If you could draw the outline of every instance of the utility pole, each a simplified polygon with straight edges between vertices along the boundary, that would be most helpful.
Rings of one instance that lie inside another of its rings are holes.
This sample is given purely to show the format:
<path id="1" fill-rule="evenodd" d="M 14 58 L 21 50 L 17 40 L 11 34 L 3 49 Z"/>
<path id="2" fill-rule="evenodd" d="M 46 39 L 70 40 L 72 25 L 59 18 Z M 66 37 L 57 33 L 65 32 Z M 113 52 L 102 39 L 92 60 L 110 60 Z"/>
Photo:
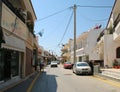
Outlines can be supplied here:
<path id="1" fill-rule="evenodd" d="M 75 3 L 73 8 L 74 10 L 74 64 L 76 61 L 76 4 Z"/>

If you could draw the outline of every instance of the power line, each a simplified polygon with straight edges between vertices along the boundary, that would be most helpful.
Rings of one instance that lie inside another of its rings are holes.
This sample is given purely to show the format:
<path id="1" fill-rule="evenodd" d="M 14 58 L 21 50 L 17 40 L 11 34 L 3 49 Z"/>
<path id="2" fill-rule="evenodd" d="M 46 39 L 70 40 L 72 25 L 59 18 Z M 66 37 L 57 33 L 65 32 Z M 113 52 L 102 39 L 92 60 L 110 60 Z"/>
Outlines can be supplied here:
<path id="1" fill-rule="evenodd" d="M 47 36 L 47 38 L 43 40 L 45 41 L 43 42 L 47 42 L 47 41 L 49 37 L 49 40 L 53 38 L 53 35 L 50 35 L 52 32 L 52 34 L 60 32 L 58 31 L 54 31 L 59 29 L 61 24 L 63 24 L 63 20 L 67 18 L 68 18 L 68 16 L 66 12 L 65 14 L 62 14 L 64 15 L 60 17 L 60 21 L 56 21 L 56 26 L 55 24 L 53 29 L 53 27 L 50 28 L 52 28 L 51 32 L 50 30 L 48 34 L 50 34 L 45 36 Z M 68 14 L 71 15 L 71 12 Z M 57 46 L 57 45 L 56 44 L 56 46 Z"/>
<path id="2" fill-rule="evenodd" d="M 50 15 L 43 18 L 37 20 L 37 21 L 41 21 L 53 16 L 61 13 L 62 12 L 63 12 L 68 9 L 73 8 L 73 6 L 71 7 L 69 7 L 65 9 L 54 13 Z M 87 8 L 111 8 L 113 6 L 89 6 L 91 5 L 85 6 L 77 5 L 77 7 L 81 7 L 85 8 L 89 7 Z M 67 31 L 71 21 L 73 15 L 73 11 L 72 13 L 69 20 L 64 33 L 59 43 L 59 45 L 62 41 Z M 77 3 L 77 0 L 76 1 Z"/>
<path id="3" fill-rule="evenodd" d="M 73 11 L 72 13 L 69 20 L 64 33 L 61 40 L 60 39 L 59 45 L 61 43 L 67 31 L 72 18 L 73 14 Z"/>
<path id="4" fill-rule="evenodd" d="M 112 8 L 112 6 L 92 6 L 88 5 L 84 6 L 78 5 L 76 6 L 81 7 L 86 8 L 84 7 L 88 8 L 86 7 L 91 8 Z"/>
<path id="5" fill-rule="evenodd" d="M 54 13 L 43 18 L 37 20 L 37 21 L 41 21 L 53 16 L 65 11 L 66 10 L 72 8 L 70 7 L 67 8 L 62 10 Z"/>
<path id="6" fill-rule="evenodd" d="M 41 21 L 53 16 L 65 11 L 66 10 L 71 8 L 73 7 L 69 7 L 67 8 L 62 10 L 54 13 L 43 18 L 37 20 L 37 21 Z M 87 6 L 77 5 L 79 7 L 88 8 L 86 7 L 93 8 L 111 8 L 113 6 L 93 6 L 85 5 Z"/>
<path id="7" fill-rule="evenodd" d="M 87 20 L 96 22 L 94 21 L 105 21 L 109 19 L 110 18 L 98 19 L 93 19 L 81 14 L 79 15 Z"/>
<path id="8" fill-rule="evenodd" d="M 61 43 L 67 31 L 71 21 L 72 20 L 73 12 L 72 12 L 67 25 L 64 33 L 62 37 L 62 38 L 59 43 L 56 47 L 55 49 L 56 51 L 56 49 Z"/>

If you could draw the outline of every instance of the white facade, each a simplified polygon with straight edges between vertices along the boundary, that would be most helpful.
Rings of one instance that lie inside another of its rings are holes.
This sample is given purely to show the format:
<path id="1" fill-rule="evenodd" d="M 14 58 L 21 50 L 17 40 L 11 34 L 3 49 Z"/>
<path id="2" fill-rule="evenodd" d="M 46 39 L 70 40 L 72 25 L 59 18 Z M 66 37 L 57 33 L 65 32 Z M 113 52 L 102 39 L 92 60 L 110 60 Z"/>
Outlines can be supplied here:
<path id="1" fill-rule="evenodd" d="M 85 47 L 87 43 L 87 38 L 88 32 L 83 32 L 78 38 L 77 36 L 76 42 L 77 46 L 76 51 L 76 61 L 83 61 L 85 58 L 84 59 L 85 55 L 85 50 L 84 52 L 85 48 Z M 74 52 L 73 49 L 74 45 L 74 41 L 72 41 L 71 44 L 71 62 L 73 62 L 74 58 L 73 60 L 74 56 Z"/>
<path id="2" fill-rule="evenodd" d="M 99 29 L 101 28 L 97 29 L 91 29 L 88 34 L 87 41 L 87 46 L 85 47 L 85 51 L 86 55 L 90 56 L 89 57 L 89 60 L 100 60 L 99 54 L 97 48 L 95 51 L 94 48 L 95 48 L 97 43 L 97 39 L 99 35 L 103 30 L 104 29 Z"/>
<path id="3" fill-rule="evenodd" d="M 98 43 L 101 43 L 97 46 L 100 48 L 102 48 L 102 51 L 99 50 L 99 52 L 103 52 L 102 55 L 103 53 L 104 65 L 104 66 L 113 67 L 113 64 L 115 60 L 116 60 L 120 61 L 120 57 L 116 57 L 118 56 L 116 55 L 120 53 L 118 52 L 117 54 L 117 47 L 118 48 L 120 48 L 120 21 L 119 23 L 120 17 L 120 7 L 119 9 L 120 4 L 120 0 L 116 0 L 115 4 L 111 13 L 111 15 L 109 19 L 109 21 L 107 27 L 105 31 L 105 34 L 104 35 Z M 111 32 L 113 33 L 110 33 Z"/>
<path id="4" fill-rule="evenodd" d="M 81 34 L 76 40 L 77 47 L 76 54 L 77 61 L 84 60 L 88 60 L 101 61 L 105 62 L 103 64 L 104 66 L 113 67 L 113 63 L 114 63 L 116 59 L 119 63 L 120 61 L 120 0 L 116 0 L 110 16 L 107 26 L 105 29 L 106 30 L 99 28 L 96 29 L 94 28 L 87 32 L 87 35 Z M 73 57 L 74 53 L 72 49 L 71 50 L 71 57 Z M 72 45 L 71 47 L 73 47 Z"/>

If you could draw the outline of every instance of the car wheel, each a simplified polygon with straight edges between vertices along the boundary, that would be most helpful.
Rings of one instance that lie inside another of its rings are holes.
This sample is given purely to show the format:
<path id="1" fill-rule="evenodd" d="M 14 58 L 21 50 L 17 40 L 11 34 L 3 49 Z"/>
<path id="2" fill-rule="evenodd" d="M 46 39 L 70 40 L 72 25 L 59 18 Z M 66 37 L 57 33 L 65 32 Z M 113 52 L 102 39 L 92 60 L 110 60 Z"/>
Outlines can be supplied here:
<path id="1" fill-rule="evenodd" d="M 75 69 L 75 74 L 78 75 L 78 73 Z"/>
<path id="2" fill-rule="evenodd" d="M 75 73 L 74 69 L 72 69 L 73 71 L 73 73 Z"/>

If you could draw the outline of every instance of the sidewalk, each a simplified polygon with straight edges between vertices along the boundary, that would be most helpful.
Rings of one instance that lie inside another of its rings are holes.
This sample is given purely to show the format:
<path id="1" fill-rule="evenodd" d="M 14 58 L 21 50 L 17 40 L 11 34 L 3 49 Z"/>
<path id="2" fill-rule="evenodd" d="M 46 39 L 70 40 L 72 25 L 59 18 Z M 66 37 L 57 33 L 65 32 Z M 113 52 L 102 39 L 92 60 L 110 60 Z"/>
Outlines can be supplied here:
<path id="1" fill-rule="evenodd" d="M 108 69 L 100 69 L 101 71 L 101 73 L 97 73 L 93 76 L 98 77 L 108 80 L 112 80 L 115 81 L 120 82 L 120 69 L 117 69 L 112 68 Z"/>
<path id="2" fill-rule="evenodd" d="M 35 73 L 30 76 L 30 77 L 23 79 L 22 79 L 16 83 L 13 83 L 8 86 L 5 87 L 1 89 L 0 88 L 0 92 L 27 92 L 28 89 L 31 84 L 36 77 L 36 76 L 40 74 L 40 72 L 35 72 Z"/>

